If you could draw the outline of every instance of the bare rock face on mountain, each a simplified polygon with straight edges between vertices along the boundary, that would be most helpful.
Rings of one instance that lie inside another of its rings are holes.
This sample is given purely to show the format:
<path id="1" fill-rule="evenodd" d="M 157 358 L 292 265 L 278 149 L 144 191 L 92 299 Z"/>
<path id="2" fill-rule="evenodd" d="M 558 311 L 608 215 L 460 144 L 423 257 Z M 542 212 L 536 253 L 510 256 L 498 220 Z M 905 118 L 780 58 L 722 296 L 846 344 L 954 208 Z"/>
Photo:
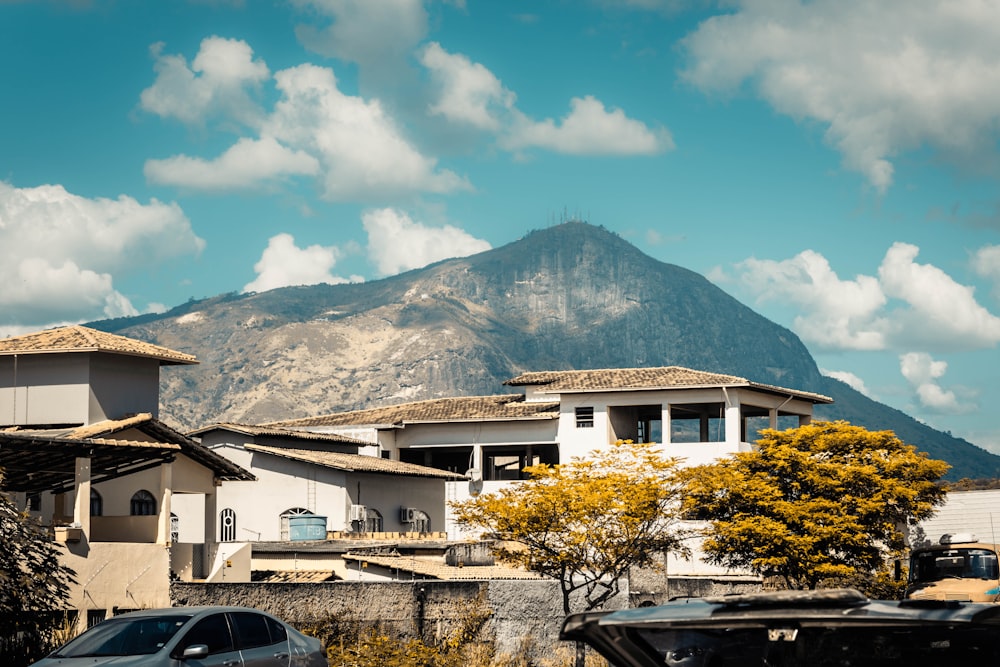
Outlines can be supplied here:
<path id="1" fill-rule="evenodd" d="M 953 465 L 950 477 L 994 477 L 1000 469 L 1000 457 L 922 425 L 902 413 L 869 400 L 838 381 L 823 377 L 799 337 L 750 310 L 697 273 L 652 259 L 616 235 L 586 223 L 570 222 L 533 233 L 507 246 L 370 283 L 284 288 L 258 294 L 228 295 L 185 304 L 165 314 L 97 323 L 93 326 L 197 355 L 200 366 L 163 368 L 160 416 L 183 429 L 224 421 L 258 423 L 435 397 L 505 393 L 502 382 L 524 371 L 677 365 L 741 376 L 755 381 L 831 395 L 837 403 L 820 409 L 817 417 L 846 419 L 869 428 L 894 429 L 902 439 Z"/>

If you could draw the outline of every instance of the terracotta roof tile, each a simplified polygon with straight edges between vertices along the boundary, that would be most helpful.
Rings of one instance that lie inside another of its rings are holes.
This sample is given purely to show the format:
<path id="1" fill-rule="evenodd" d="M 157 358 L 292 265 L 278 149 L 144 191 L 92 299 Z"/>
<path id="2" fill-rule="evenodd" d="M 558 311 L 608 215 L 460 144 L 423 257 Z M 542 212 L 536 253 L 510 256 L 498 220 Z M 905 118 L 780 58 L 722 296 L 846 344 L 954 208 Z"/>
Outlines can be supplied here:
<path id="1" fill-rule="evenodd" d="M 188 436 L 197 436 L 215 430 L 226 430 L 250 436 L 270 436 L 301 440 L 337 443 L 364 446 L 369 446 L 375 443 L 334 433 L 321 433 L 283 428 L 227 423 L 218 423 L 189 432 Z"/>
<path id="2" fill-rule="evenodd" d="M 78 325 L 74 325 L 18 336 L 0 339 L 0 355 L 53 353 L 62 352 L 105 352 L 158 359 L 162 364 L 195 364 L 199 363 L 194 356 L 164 347 Z"/>
<path id="3" fill-rule="evenodd" d="M 663 389 L 697 387 L 733 387 L 744 386 L 784 394 L 793 394 L 803 399 L 818 402 L 829 403 L 833 400 L 820 394 L 784 388 L 773 385 L 752 382 L 743 377 L 694 370 L 678 366 L 665 367 L 528 372 L 506 381 L 504 385 L 515 386 L 535 385 L 538 391 L 545 393 L 562 393 L 629 390 L 634 389 Z"/>
<path id="4" fill-rule="evenodd" d="M 289 459 L 301 461 L 350 472 L 361 472 L 438 478 L 450 480 L 465 479 L 462 475 L 424 466 L 372 456 L 323 451 L 292 449 L 248 444 L 244 446 L 246 450 L 265 453 Z"/>
<path id="5" fill-rule="evenodd" d="M 397 424 L 420 422 L 489 421 L 555 419 L 559 418 L 559 406 L 557 402 L 527 402 L 522 394 L 505 394 L 503 395 L 442 398 L 340 413 L 323 416 L 274 422 L 267 426 L 284 428 L 355 425 Z"/>
<path id="6" fill-rule="evenodd" d="M 400 555 L 366 555 L 344 554 L 344 560 L 365 563 L 413 574 L 423 578 L 450 580 L 516 579 L 521 580 L 538 580 L 544 578 L 540 574 L 526 570 L 499 565 L 487 566 L 470 566 L 460 567 L 447 565 L 441 560 Z"/>

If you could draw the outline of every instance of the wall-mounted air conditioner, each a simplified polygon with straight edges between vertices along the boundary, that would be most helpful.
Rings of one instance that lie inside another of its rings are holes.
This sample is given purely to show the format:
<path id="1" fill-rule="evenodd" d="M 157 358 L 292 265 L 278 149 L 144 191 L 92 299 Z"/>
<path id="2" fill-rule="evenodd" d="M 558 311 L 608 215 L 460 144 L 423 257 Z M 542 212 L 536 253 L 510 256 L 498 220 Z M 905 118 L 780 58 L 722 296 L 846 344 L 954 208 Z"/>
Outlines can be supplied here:
<path id="1" fill-rule="evenodd" d="M 367 508 L 363 505 L 351 505 L 350 510 L 350 519 L 352 522 L 357 521 L 364 522 L 367 518 Z"/>
<path id="2" fill-rule="evenodd" d="M 418 520 L 418 511 L 416 508 L 408 507 L 400 507 L 400 523 L 412 523 Z"/>

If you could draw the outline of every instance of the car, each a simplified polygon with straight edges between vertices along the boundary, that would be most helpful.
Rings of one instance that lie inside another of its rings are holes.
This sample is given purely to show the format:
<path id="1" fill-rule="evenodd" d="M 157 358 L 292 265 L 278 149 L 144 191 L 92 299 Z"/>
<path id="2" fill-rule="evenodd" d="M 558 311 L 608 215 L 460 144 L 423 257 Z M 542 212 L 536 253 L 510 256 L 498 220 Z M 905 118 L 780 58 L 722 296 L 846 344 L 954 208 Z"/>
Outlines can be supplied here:
<path id="1" fill-rule="evenodd" d="M 31 667 L 101 667 L 105 665 L 117 667 L 179 667 L 183 665 L 200 667 L 329 667 L 325 652 L 320 640 L 303 634 L 279 619 L 256 609 L 241 607 L 205 606 L 141 610 L 114 616 L 90 628 Z"/>
<path id="2" fill-rule="evenodd" d="M 873 601 L 852 588 L 827 590 L 764 592 L 675 600 L 659 606 L 608 612 L 595 611 L 568 615 L 563 622 L 560 639 L 587 643 L 617 667 L 727 667 L 731 666 L 832 667 L 902 667 L 983 666 L 1000 664 L 1000 605 L 942 600 Z"/>

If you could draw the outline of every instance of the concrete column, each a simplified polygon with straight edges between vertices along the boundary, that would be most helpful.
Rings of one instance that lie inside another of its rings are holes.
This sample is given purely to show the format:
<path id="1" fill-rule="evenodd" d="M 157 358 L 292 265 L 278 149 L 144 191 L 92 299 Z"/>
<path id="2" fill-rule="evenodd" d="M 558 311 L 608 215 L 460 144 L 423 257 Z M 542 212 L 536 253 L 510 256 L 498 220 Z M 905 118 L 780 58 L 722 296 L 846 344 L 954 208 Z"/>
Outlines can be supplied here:
<path id="1" fill-rule="evenodd" d="M 217 528 L 218 513 L 217 506 L 217 493 L 214 489 L 213 491 L 205 494 L 204 539 L 206 546 L 210 545 L 218 541 Z"/>
<path id="2" fill-rule="evenodd" d="M 725 411 L 725 443 L 736 451 L 741 440 L 742 426 L 742 418 L 740 401 L 738 394 L 735 393 L 728 396 Z"/>
<path id="3" fill-rule="evenodd" d="M 87 457 L 75 457 L 75 496 L 73 516 L 73 522 L 80 525 L 85 540 L 90 542 L 91 523 L 90 506 L 91 484 L 91 459 Z"/>
<path id="4" fill-rule="evenodd" d="M 160 496 L 161 500 L 160 504 L 157 528 L 156 544 L 169 545 L 171 540 L 171 511 L 172 489 L 172 462 L 168 462 L 160 465 Z"/>
<path id="5" fill-rule="evenodd" d="M 777 428 L 778 414 L 778 410 L 775 408 L 773 408 L 768 410 L 769 422 L 769 428 L 773 430 Z"/>
<path id="6" fill-rule="evenodd" d="M 669 403 L 667 403 L 662 406 L 661 420 L 661 432 L 662 444 L 669 444 L 671 441 L 671 407 Z"/>

